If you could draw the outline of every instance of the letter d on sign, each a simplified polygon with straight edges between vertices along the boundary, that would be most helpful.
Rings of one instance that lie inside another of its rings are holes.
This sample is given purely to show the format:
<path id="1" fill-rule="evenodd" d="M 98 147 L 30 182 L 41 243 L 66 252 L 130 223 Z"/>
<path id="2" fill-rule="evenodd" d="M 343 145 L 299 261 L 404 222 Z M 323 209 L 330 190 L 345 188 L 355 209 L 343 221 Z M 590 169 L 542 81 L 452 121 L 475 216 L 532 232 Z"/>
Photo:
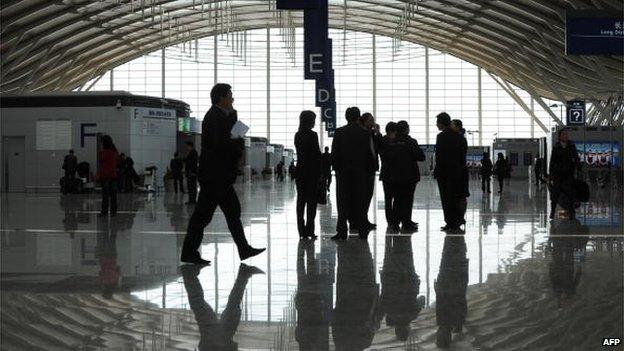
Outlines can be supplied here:
<path id="1" fill-rule="evenodd" d="M 325 102 L 329 100 L 330 95 L 328 90 L 324 89 L 319 89 L 318 94 L 319 98 L 319 102 Z"/>

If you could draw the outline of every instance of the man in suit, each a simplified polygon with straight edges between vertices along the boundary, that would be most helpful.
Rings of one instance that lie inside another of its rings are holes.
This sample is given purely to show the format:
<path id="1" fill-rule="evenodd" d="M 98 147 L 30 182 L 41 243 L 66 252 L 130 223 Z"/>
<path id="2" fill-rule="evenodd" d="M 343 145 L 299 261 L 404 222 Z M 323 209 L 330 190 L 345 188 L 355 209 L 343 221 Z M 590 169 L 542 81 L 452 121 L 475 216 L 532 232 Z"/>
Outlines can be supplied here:
<path id="1" fill-rule="evenodd" d="M 371 158 L 369 163 L 366 168 L 367 175 L 366 176 L 366 192 L 365 192 L 362 205 L 363 209 L 363 215 L 365 220 L 364 224 L 371 229 L 376 227 L 376 224 L 370 222 L 368 218 L 368 214 L 375 187 L 375 177 L 376 173 L 379 169 L 379 163 L 378 150 L 379 146 L 382 141 L 382 136 L 379 131 L 379 126 L 375 122 L 374 116 L 370 113 L 366 112 L 360 118 L 360 124 L 370 135 L 370 143 L 373 157 Z"/>
<path id="2" fill-rule="evenodd" d="M 337 183 L 337 204 L 338 208 L 337 233 L 332 239 L 338 239 L 343 240 L 347 238 L 347 220 L 352 230 L 358 230 L 361 238 L 366 238 L 369 228 L 364 225 L 365 219 L 363 218 L 362 199 L 366 189 L 367 168 L 372 163 L 373 153 L 370 134 L 357 123 L 360 116 L 360 110 L 356 107 L 349 107 L 345 113 L 348 124 L 336 130 L 332 144 L 332 165 L 336 173 Z"/>
<path id="3" fill-rule="evenodd" d="M 451 119 L 447 113 L 443 112 L 437 116 L 437 127 L 441 131 L 437 136 L 435 150 L 435 161 L 434 176 L 437 181 L 444 214 L 444 219 L 447 224 L 440 229 L 449 232 L 459 232 L 461 223 L 461 211 L 457 200 L 462 190 L 461 176 L 464 165 L 462 162 L 462 143 L 461 136 L 450 129 Z"/>
<path id="4" fill-rule="evenodd" d="M 177 195 L 179 187 L 180 192 L 184 193 L 183 180 L 182 174 L 183 172 L 184 162 L 179 156 L 178 152 L 176 152 L 173 159 L 171 159 L 170 163 L 170 167 L 173 181 L 174 185 L 174 190 Z"/>
<path id="5" fill-rule="evenodd" d="M 199 156 L 194 146 L 194 142 L 188 141 L 186 143 L 188 152 L 186 157 L 184 161 L 185 165 L 186 174 L 187 180 L 187 187 L 189 196 L 189 200 L 185 204 L 196 204 L 197 198 L 197 190 L 198 170 L 198 166 Z M 203 131 L 202 133 L 202 139 L 203 137 Z"/>
<path id="6" fill-rule="evenodd" d="M 412 221 L 411 216 L 415 190 L 417 184 L 420 180 L 420 172 L 418 162 L 425 161 L 426 157 L 424 153 L 419 146 L 417 141 L 408 135 L 410 131 L 408 121 L 399 121 L 397 124 L 397 142 L 404 144 L 403 151 L 400 155 L 400 161 L 401 169 L 396 171 L 402 175 L 402 179 L 399 185 L 398 202 L 399 219 L 402 224 L 402 232 L 413 232 L 418 230 L 418 224 Z"/>
<path id="7" fill-rule="evenodd" d="M 74 189 L 75 177 L 78 163 L 77 158 L 74 154 L 74 149 L 69 150 L 69 154 L 64 157 L 64 161 L 62 167 L 65 172 L 65 175 L 63 191 L 64 194 L 68 193 L 72 193 Z"/>
<path id="8" fill-rule="evenodd" d="M 385 128 L 386 135 L 384 137 L 379 149 L 381 161 L 380 179 L 382 182 L 384 193 L 384 199 L 385 215 L 389 231 L 394 232 L 399 231 L 399 221 L 397 217 L 397 206 L 396 195 L 397 191 L 394 179 L 396 174 L 395 170 L 397 162 L 395 148 L 399 146 L 395 141 L 397 134 L 397 127 L 395 122 L 389 122 Z"/>
<path id="9" fill-rule="evenodd" d="M 209 264 L 210 262 L 201 258 L 199 250 L 203 237 L 203 230 L 211 221 L 217 206 L 221 208 L 234 241 L 237 246 L 240 259 L 243 260 L 259 254 L 265 250 L 253 248 L 248 244 L 240 218 L 241 214 L 241 207 L 235 191 L 233 185 L 237 176 L 238 166 L 244 147 L 244 142 L 242 138 L 232 139 L 231 130 L 237 121 L 237 114 L 232 105 L 233 101 L 231 86 L 227 84 L 216 84 L 211 91 L 212 106 L 204 118 L 202 125 L 202 150 L 198 175 L 201 187 L 199 199 L 189 222 L 187 232 L 182 250 L 181 261 L 188 263 L 201 264 Z"/>

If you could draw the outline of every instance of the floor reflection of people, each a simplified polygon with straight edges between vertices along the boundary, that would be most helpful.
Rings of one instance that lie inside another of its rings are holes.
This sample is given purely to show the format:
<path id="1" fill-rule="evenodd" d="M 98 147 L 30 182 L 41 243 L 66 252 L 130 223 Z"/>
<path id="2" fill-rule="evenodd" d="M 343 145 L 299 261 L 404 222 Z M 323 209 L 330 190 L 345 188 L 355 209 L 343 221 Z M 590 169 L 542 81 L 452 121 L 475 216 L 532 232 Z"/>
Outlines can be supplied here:
<path id="1" fill-rule="evenodd" d="M 64 217 L 62 221 L 64 230 L 68 232 L 73 239 L 75 232 L 78 228 L 78 224 L 82 223 L 86 224 L 90 222 L 90 217 L 87 210 L 85 210 L 84 206 L 86 202 L 86 197 L 80 196 L 61 194 L 60 199 L 60 205 L 64 213 Z"/>
<path id="2" fill-rule="evenodd" d="M 106 299 L 111 299 L 115 291 L 119 288 L 121 275 L 121 269 L 117 262 L 117 249 L 116 242 L 119 225 L 115 218 L 111 218 L 109 222 L 109 217 L 97 217 L 97 224 L 98 229 L 97 236 L 97 241 L 96 254 L 98 258 L 100 266 L 100 270 L 98 274 L 98 279 L 102 289 L 102 296 Z"/>
<path id="3" fill-rule="evenodd" d="M 587 226 L 581 224 L 576 218 L 572 220 L 558 220 L 552 223 L 551 228 L 551 236 L 549 239 L 549 245 L 551 253 L 551 261 L 549 265 L 549 273 L 554 295 L 557 300 L 559 307 L 567 306 L 572 300 L 576 292 L 576 288 L 580 281 L 582 270 L 580 259 L 584 255 L 586 246 L 588 239 L 589 230 Z"/>
<path id="4" fill-rule="evenodd" d="M 481 225 L 483 229 L 483 233 L 486 234 L 489 227 L 492 224 L 493 220 L 490 197 L 487 193 L 482 197 L 481 208 L 481 213 L 482 211 L 481 220 Z"/>
<path id="5" fill-rule="evenodd" d="M 329 350 L 329 315 L 331 304 L 323 290 L 324 276 L 320 270 L 320 266 L 315 258 L 315 247 L 313 241 L 299 241 L 297 261 L 297 278 L 298 282 L 295 303 L 297 311 L 297 324 L 295 334 L 300 350 Z"/>
<path id="6" fill-rule="evenodd" d="M 399 340 L 406 341 L 409 335 L 411 321 L 416 319 L 424 305 L 424 296 L 418 297 L 420 282 L 419 276 L 415 273 L 411 237 L 386 236 L 385 252 L 381 277 L 381 294 L 378 312 L 379 321 L 385 316 L 387 325 L 395 328 L 395 334 Z"/>
<path id="7" fill-rule="evenodd" d="M 379 293 L 379 287 L 375 280 L 375 273 L 373 261 L 369 246 L 367 241 L 356 239 L 338 243 L 337 255 L 338 260 L 336 291 L 336 302 L 332 318 L 332 332 L 334 344 L 337 350 L 363 350 L 371 345 L 377 327 L 374 316 L 374 312 Z"/>
<path id="8" fill-rule="evenodd" d="M 503 232 L 506 222 L 507 218 L 506 217 L 508 210 L 507 206 L 509 201 L 508 196 L 501 196 L 499 199 L 496 212 L 497 212 L 496 222 L 498 229 L 498 234 L 503 234 Z M 511 194 L 506 194 L 509 195 Z"/>
<path id="9" fill-rule="evenodd" d="M 164 206 L 169 216 L 171 226 L 176 233 L 176 238 L 177 248 L 181 248 L 183 244 L 184 238 L 184 234 L 186 229 L 187 219 L 189 215 L 189 210 L 187 206 L 183 206 L 184 199 L 180 197 L 176 194 L 168 193 L 164 198 Z"/>
<path id="10" fill-rule="evenodd" d="M 182 273 L 185 289 L 187 293 L 189 304 L 197 323 L 200 335 L 200 341 L 198 347 L 200 351 L 208 350 L 215 351 L 238 350 L 238 344 L 232 340 L 240 322 L 241 314 L 241 310 L 240 306 L 248 280 L 255 274 L 261 274 L 265 273 L 256 267 L 240 264 L 237 277 L 228 299 L 227 305 L 219 317 L 209 304 L 204 299 L 204 292 L 198 276 L 203 266 L 193 265 L 184 265 L 180 268 Z"/>
<path id="11" fill-rule="evenodd" d="M 438 347 L 445 348 L 450 346 L 452 332 L 462 332 L 463 326 L 467 312 L 466 291 L 468 280 L 468 260 L 466 257 L 466 245 L 464 236 L 446 236 L 444 242 L 441 261 L 438 276 L 434 284 L 436 293 L 436 319 L 438 327 L 436 342 Z"/>

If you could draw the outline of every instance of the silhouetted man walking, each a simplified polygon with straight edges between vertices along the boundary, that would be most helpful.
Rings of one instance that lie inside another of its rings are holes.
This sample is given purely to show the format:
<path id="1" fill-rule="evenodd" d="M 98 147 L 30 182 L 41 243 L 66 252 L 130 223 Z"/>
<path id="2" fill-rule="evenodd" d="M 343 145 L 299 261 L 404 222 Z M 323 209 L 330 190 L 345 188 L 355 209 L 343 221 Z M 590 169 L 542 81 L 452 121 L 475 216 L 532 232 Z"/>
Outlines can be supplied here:
<path id="1" fill-rule="evenodd" d="M 199 250 L 203 237 L 203 230 L 211 221 L 217 206 L 220 207 L 225 216 L 228 227 L 237 246 L 241 261 L 256 255 L 266 250 L 253 248 L 248 244 L 240 218 L 241 214 L 241 207 L 235 191 L 233 185 L 237 176 L 238 165 L 244 146 L 243 138 L 232 139 L 231 131 L 237 120 L 237 112 L 232 108 L 233 99 L 230 84 L 216 84 L 211 91 L 211 98 L 213 105 L 207 113 L 202 123 L 202 150 L 199 171 L 199 177 L 201 188 L 198 202 L 190 219 L 182 251 L 181 260 L 188 263 L 203 264 L 211 263 L 201 258 Z"/>

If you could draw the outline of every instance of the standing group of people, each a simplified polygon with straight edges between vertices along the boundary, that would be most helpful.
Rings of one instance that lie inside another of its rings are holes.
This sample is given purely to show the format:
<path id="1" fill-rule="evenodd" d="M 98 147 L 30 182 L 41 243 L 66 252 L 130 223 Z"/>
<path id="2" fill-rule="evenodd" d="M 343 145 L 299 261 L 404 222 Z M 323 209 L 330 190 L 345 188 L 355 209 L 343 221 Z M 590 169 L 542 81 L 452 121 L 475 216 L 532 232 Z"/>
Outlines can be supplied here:
<path id="1" fill-rule="evenodd" d="M 413 232 L 418 229 L 417 224 L 411 220 L 411 211 L 416 184 L 420 181 L 419 161 L 423 161 L 425 157 L 416 140 L 409 136 L 409 126 L 406 121 L 390 122 L 386 127 L 386 136 L 381 134 L 372 114 L 368 113 L 361 114 L 358 107 L 349 107 L 345 113 L 348 124 L 337 129 L 334 135 L 331 153 L 327 147 L 321 155 L 317 133 L 313 131 L 316 115 L 311 111 L 303 111 L 300 116 L 299 129 L 295 136 L 295 146 L 298 157 L 297 176 L 297 221 L 300 238 L 315 238 L 314 223 L 319 193 L 330 190 L 332 168 L 336 173 L 336 191 L 338 214 L 336 229 L 337 234 L 331 238 L 338 241 L 346 239 L 349 231 L 358 233 L 361 238 L 365 239 L 370 231 L 377 226 L 368 219 L 368 213 L 375 187 L 375 176 L 381 165 L 381 178 L 384 184 L 386 207 L 386 216 L 390 229 L 405 232 Z"/>
<path id="2" fill-rule="evenodd" d="M 487 193 L 491 193 L 491 178 L 494 174 L 498 180 L 499 189 L 498 194 L 502 193 L 505 179 L 510 178 L 511 169 L 507 158 L 505 158 L 504 154 L 500 152 L 497 153 L 497 159 L 495 164 L 493 164 L 489 157 L 489 153 L 485 152 L 482 155 L 480 171 L 482 192 Z"/>

